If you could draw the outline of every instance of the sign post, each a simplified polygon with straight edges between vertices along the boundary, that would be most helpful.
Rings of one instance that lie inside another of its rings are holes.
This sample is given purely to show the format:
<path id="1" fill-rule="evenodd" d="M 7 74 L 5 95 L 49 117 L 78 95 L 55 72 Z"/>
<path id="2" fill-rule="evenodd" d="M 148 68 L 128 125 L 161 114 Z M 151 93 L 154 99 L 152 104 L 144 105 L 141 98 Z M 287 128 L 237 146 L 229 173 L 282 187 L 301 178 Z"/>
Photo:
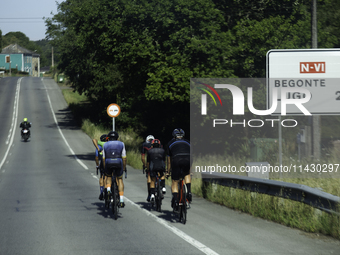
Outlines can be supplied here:
<path id="1" fill-rule="evenodd" d="M 267 109 L 273 104 L 272 91 L 291 88 L 292 92 L 287 92 L 285 100 L 296 99 L 302 99 L 306 97 L 306 94 L 292 91 L 293 89 L 302 88 L 306 89 L 310 92 L 311 96 L 310 100 L 303 105 L 313 116 L 330 115 L 340 115 L 340 91 L 338 81 L 340 77 L 339 73 L 340 65 L 340 49 L 283 49 L 281 50 L 270 50 L 267 54 L 267 68 L 266 72 L 267 84 Z M 312 144 L 314 149 L 312 153 L 315 158 L 319 158 L 321 153 L 320 150 L 320 127 L 313 134 Z M 287 115 L 303 115 L 300 109 L 295 104 L 287 105 L 286 112 Z M 279 106 L 272 115 L 278 115 L 282 111 Z M 276 100 L 281 101 L 280 95 Z M 280 154 L 280 164 L 282 161 Z M 279 141 L 281 138 L 279 133 Z"/>
<path id="2" fill-rule="evenodd" d="M 110 104 L 107 108 L 107 113 L 109 116 L 113 118 L 113 129 L 111 130 L 115 131 L 115 117 L 118 117 L 121 111 L 119 105 L 115 104 Z"/>

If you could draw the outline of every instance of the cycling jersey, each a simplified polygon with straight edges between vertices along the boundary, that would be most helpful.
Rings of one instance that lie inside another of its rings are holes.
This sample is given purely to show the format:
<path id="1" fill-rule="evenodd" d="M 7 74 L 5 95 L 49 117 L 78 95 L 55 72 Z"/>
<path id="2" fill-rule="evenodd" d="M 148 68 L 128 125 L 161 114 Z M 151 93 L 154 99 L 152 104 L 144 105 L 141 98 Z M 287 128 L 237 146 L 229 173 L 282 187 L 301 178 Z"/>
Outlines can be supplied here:
<path id="1" fill-rule="evenodd" d="M 147 156 L 147 162 L 149 162 L 150 176 L 153 177 L 154 177 L 157 172 L 164 172 L 165 170 L 165 156 L 166 154 L 164 149 L 162 148 L 152 148 L 148 151 Z"/>
<path id="2" fill-rule="evenodd" d="M 123 165 L 122 158 L 126 158 L 126 152 L 124 143 L 120 141 L 109 141 L 104 144 L 103 151 L 103 157 L 105 160 L 105 174 L 111 177 L 114 169 L 117 176 L 117 177 L 121 177 L 123 174 Z"/>
<path id="3" fill-rule="evenodd" d="M 146 154 L 152 147 L 151 143 L 145 142 L 143 142 L 140 152 L 142 153 L 140 154 Z"/>
<path id="4" fill-rule="evenodd" d="M 97 149 L 95 151 L 95 155 L 96 157 L 100 157 L 101 154 L 102 156 L 102 151 L 103 149 L 101 148 L 103 147 L 98 144 L 98 147 L 100 151 L 99 153 Z"/>
<path id="5" fill-rule="evenodd" d="M 167 155 L 170 156 L 171 161 L 172 177 L 173 180 L 177 180 L 184 176 L 189 174 L 190 172 L 191 165 L 192 163 L 190 159 L 190 143 L 188 140 L 184 139 L 173 139 L 168 143 L 167 148 Z"/>
<path id="6" fill-rule="evenodd" d="M 99 147 L 100 145 L 103 149 L 105 143 L 107 142 L 99 141 L 97 143 Z"/>

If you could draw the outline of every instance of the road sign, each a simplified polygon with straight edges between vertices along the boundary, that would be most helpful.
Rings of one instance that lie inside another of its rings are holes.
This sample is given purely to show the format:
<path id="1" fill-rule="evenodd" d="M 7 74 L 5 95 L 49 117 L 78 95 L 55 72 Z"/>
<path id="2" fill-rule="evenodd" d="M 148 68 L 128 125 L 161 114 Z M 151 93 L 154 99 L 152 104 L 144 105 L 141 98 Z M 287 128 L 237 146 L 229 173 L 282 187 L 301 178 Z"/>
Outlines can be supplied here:
<path id="1" fill-rule="evenodd" d="M 113 117 L 118 117 L 121 111 L 119 105 L 115 104 L 110 104 L 107 108 L 107 113 L 109 116 L 115 118 Z"/>
<path id="2" fill-rule="evenodd" d="M 274 114 L 281 114 L 281 88 L 290 88 L 307 89 L 311 94 L 311 99 L 302 105 L 312 114 L 321 115 L 336 115 L 340 114 L 340 88 L 339 84 L 340 78 L 340 49 L 293 49 L 291 50 L 270 50 L 267 54 L 267 108 L 269 109 L 273 102 L 273 93 L 275 88 L 277 90 L 278 100 L 278 106 Z M 287 115 L 304 115 L 297 106 L 292 104 L 287 106 Z M 307 95 L 302 93 L 287 92 L 286 99 L 303 98 Z"/>

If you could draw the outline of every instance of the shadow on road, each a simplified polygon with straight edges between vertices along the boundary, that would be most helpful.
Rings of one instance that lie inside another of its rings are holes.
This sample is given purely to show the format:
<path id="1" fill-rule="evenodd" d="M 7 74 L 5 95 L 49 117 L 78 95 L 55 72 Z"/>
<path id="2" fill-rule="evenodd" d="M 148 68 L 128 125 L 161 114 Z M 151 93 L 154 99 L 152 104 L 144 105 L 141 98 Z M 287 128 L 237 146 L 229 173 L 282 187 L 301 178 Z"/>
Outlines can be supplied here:
<path id="1" fill-rule="evenodd" d="M 104 217 L 105 218 L 110 218 L 114 219 L 113 216 L 111 204 L 110 203 L 110 208 L 105 208 L 105 205 L 103 200 L 102 202 L 98 202 L 94 203 L 91 204 L 97 207 L 97 214 Z M 120 212 L 119 211 L 117 221 L 119 218 L 123 218 Z"/>
<path id="2" fill-rule="evenodd" d="M 161 212 L 156 211 L 156 206 L 152 207 L 151 203 L 147 202 L 137 202 L 135 203 L 141 207 L 141 208 L 153 213 L 156 216 L 160 218 L 170 222 L 173 223 L 178 222 L 177 217 L 173 212 L 168 210 L 163 210 L 162 208 Z"/>
<path id="3" fill-rule="evenodd" d="M 68 107 L 66 108 L 61 110 L 57 110 L 59 111 L 55 113 L 58 122 L 58 126 L 63 130 L 80 130 L 80 128 L 75 119 L 70 109 Z M 57 128 L 56 122 L 51 124 L 46 126 L 46 127 L 51 128 Z"/>
<path id="4" fill-rule="evenodd" d="M 86 161 L 94 161 L 95 156 L 93 152 L 85 154 L 75 154 L 76 157 L 81 160 Z M 74 157 L 73 153 L 72 155 L 65 155 L 70 158 L 74 158 Z"/>

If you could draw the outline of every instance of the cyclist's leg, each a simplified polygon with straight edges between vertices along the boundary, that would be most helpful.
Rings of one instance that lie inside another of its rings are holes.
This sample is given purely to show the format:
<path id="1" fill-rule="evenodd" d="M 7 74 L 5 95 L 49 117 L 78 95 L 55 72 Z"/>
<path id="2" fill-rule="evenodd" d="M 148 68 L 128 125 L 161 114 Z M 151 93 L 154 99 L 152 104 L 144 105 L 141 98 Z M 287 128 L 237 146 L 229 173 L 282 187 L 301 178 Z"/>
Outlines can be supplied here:
<path id="1" fill-rule="evenodd" d="M 172 192 L 172 208 L 175 204 L 177 207 L 178 203 L 178 187 L 181 171 L 181 170 L 175 163 L 173 164 L 172 165 L 172 171 L 171 176 L 172 180 L 172 184 L 171 188 Z"/>
<path id="2" fill-rule="evenodd" d="M 102 177 L 102 172 L 100 168 L 100 160 L 98 156 L 95 156 L 95 162 L 97 167 L 99 167 L 100 174 L 99 183 L 100 189 L 100 193 L 99 200 L 103 200 L 103 195 L 104 185 Z M 97 172 L 98 174 L 98 170 L 97 168 Z"/>
<path id="3" fill-rule="evenodd" d="M 155 198 L 155 189 L 156 175 L 157 173 L 153 171 L 152 166 L 150 163 L 149 173 L 150 183 L 150 202 L 154 202 Z"/>
<path id="4" fill-rule="evenodd" d="M 99 199 L 102 200 L 104 199 L 104 173 L 100 168 L 100 176 L 99 180 L 100 190 L 100 194 Z"/>
<path id="5" fill-rule="evenodd" d="M 147 179 L 147 188 L 148 192 L 147 201 L 150 202 L 151 192 L 151 186 L 150 188 L 151 182 L 150 171 L 146 171 Z"/>
<path id="6" fill-rule="evenodd" d="M 124 191 L 123 174 L 123 164 L 121 164 L 121 167 L 115 168 L 116 174 L 116 180 L 118 184 L 118 191 L 119 191 L 121 207 L 123 207 L 125 206 L 124 199 Z"/>
<path id="7" fill-rule="evenodd" d="M 112 178 L 113 173 L 113 169 L 111 165 L 107 163 L 105 165 L 105 170 L 106 182 L 104 182 L 105 184 L 105 188 L 106 188 L 108 193 L 111 192 Z"/>
<path id="8" fill-rule="evenodd" d="M 184 180 L 185 183 L 187 188 L 187 198 L 190 203 L 192 201 L 191 188 L 191 174 L 190 176 L 191 170 L 190 157 L 181 157 L 180 165 L 183 170 Z"/>
<path id="9" fill-rule="evenodd" d="M 163 194 L 167 193 L 166 192 L 165 183 L 165 178 L 164 171 L 162 172 L 160 172 L 160 186 Z"/>
<path id="10" fill-rule="evenodd" d="M 189 174 L 185 176 L 184 180 L 186 184 L 187 190 L 187 198 L 189 202 L 192 202 L 191 186 L 191 175 L 189 172 Z"/>

